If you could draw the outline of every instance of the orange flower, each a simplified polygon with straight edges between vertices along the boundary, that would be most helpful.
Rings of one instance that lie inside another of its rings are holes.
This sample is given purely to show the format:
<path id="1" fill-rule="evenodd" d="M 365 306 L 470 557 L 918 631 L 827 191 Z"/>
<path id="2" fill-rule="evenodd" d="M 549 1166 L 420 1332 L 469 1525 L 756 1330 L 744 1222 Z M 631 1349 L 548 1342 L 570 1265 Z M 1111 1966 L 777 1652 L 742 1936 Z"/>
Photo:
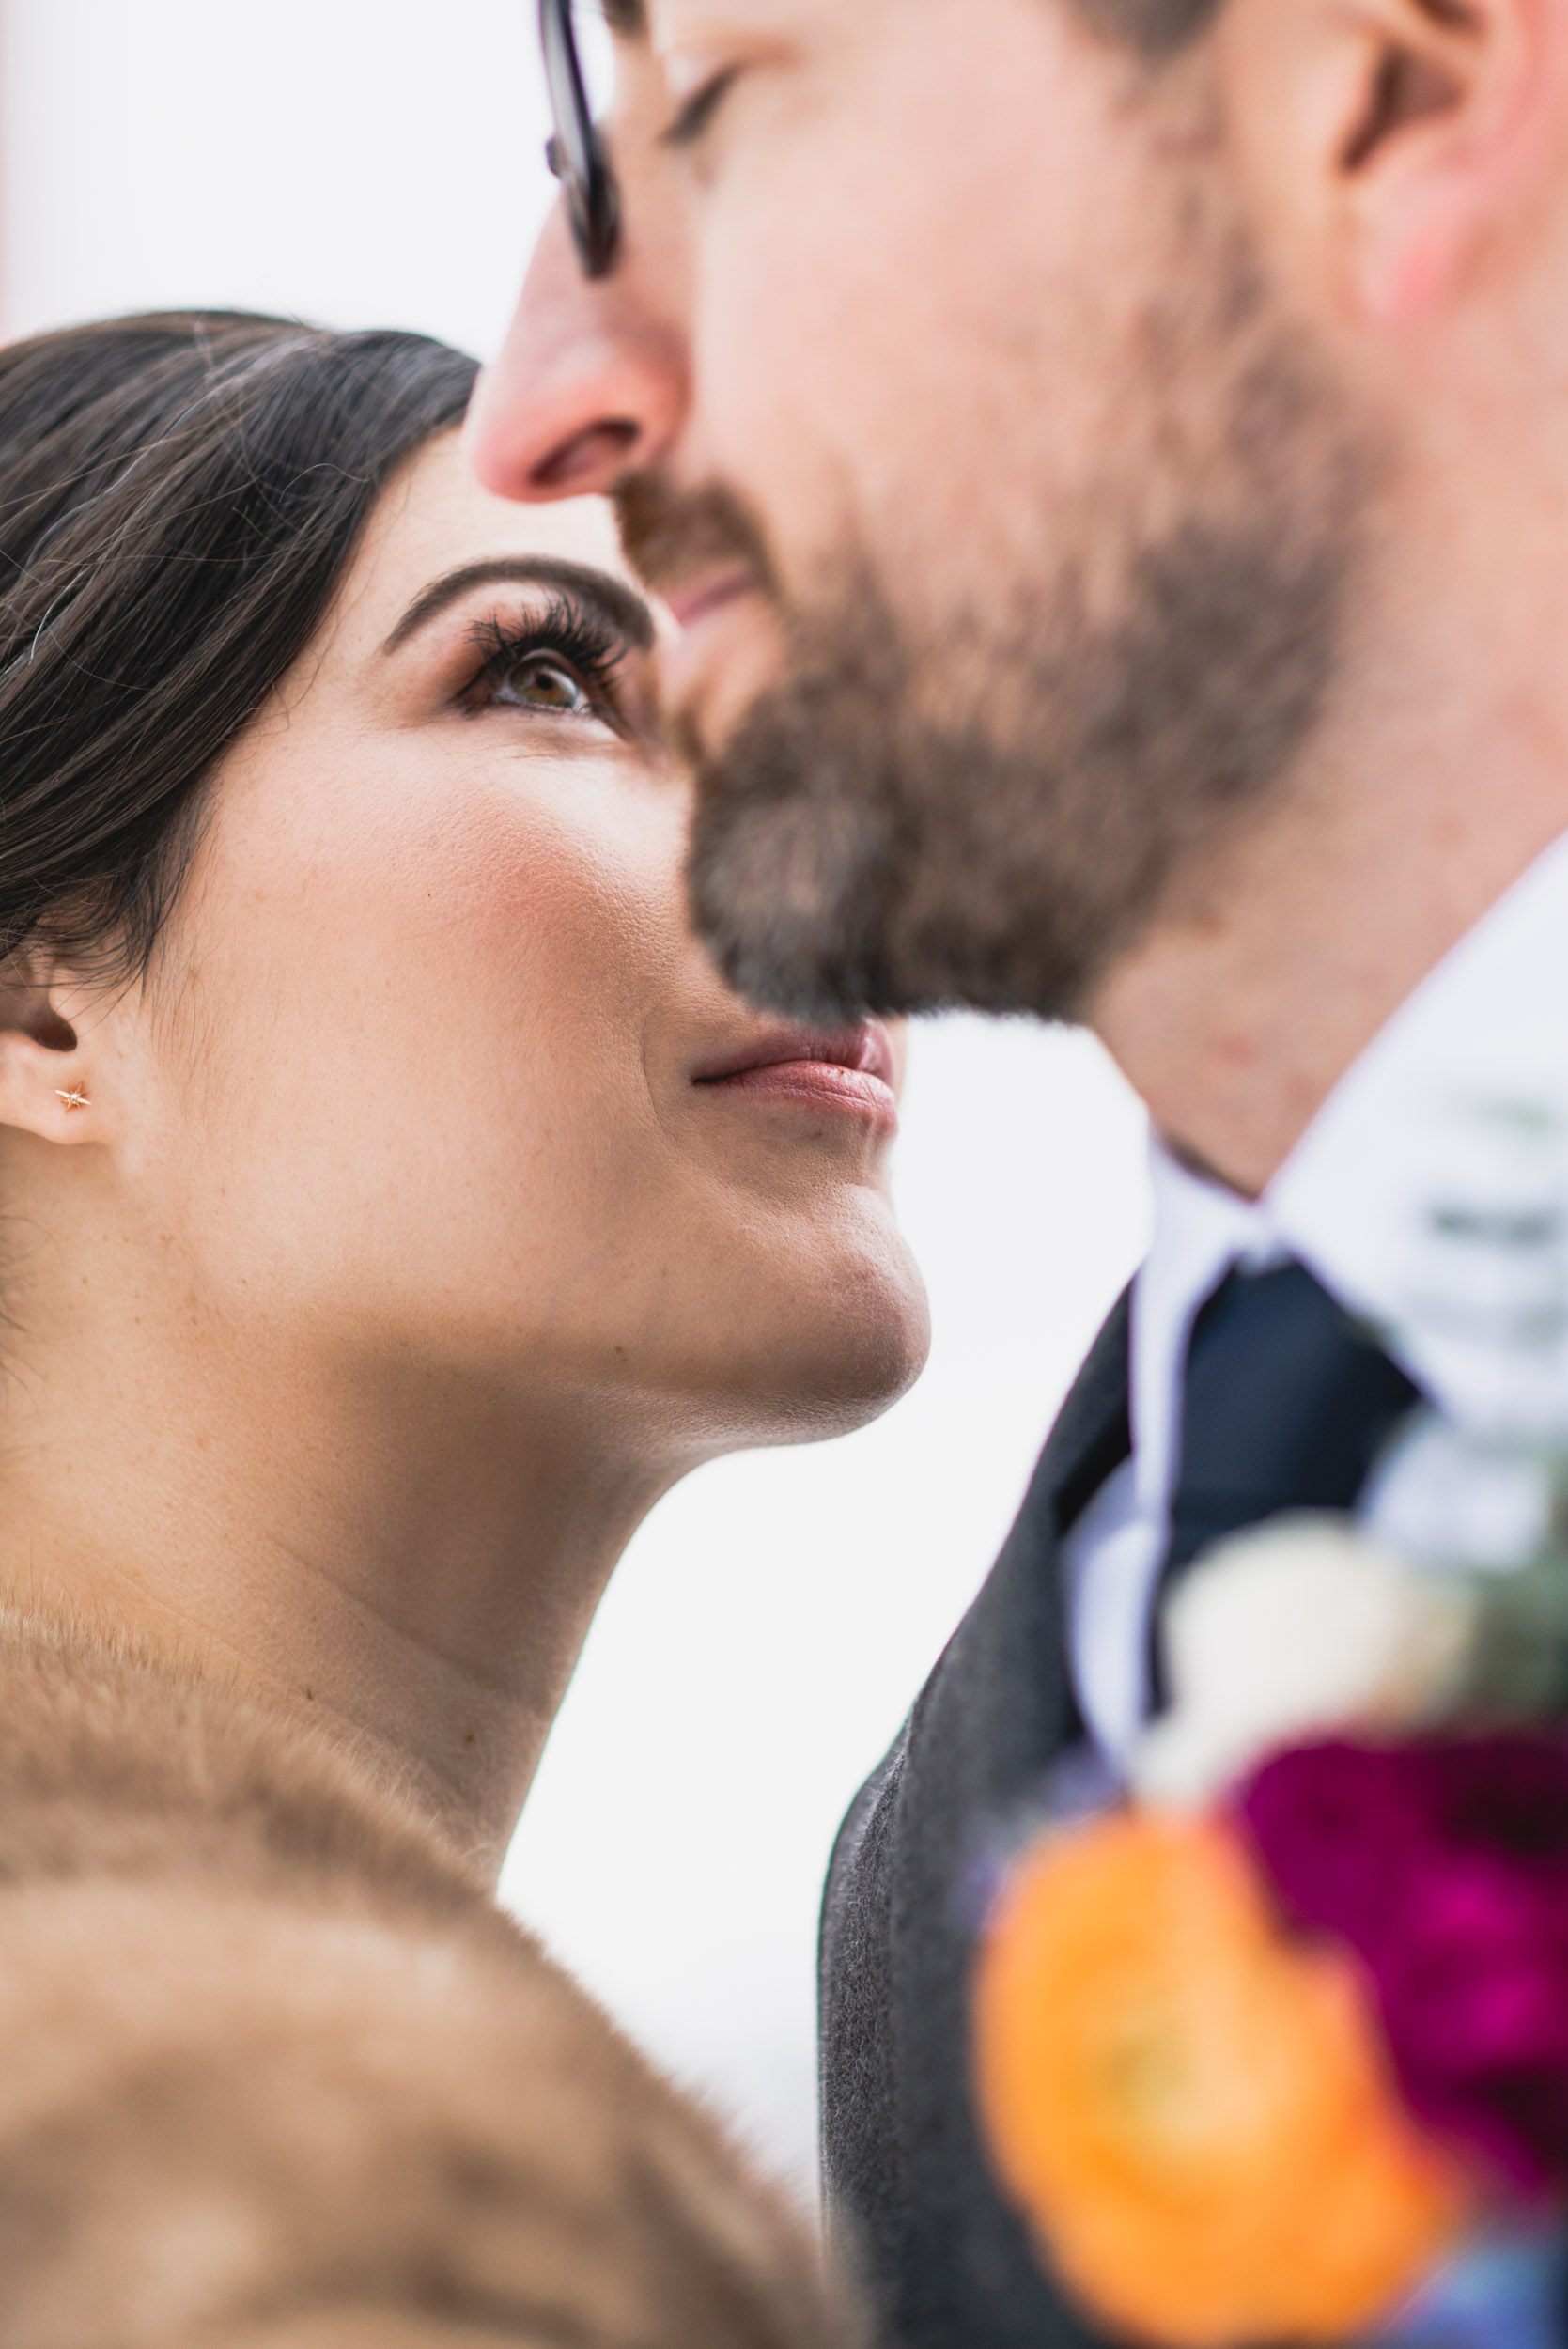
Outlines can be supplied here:
<path id="1" fill-rule="evenodd" d="M 974 2046 L 978 2101 L 997 2170 L 1059 2273 L 1101 2316 L 1138 2337 L 1193 2349 L 1260 2341 L 1330 2341 L 1357 2333 L 1399 2305 L 1438 2261 L 1464 2216 L 1459 2177 L 1406 2119 L 1389 2077 L 1377 2032 L 1348 1961 L 1284 1939 L 1240 1845 L 1216 1822 L 1128 1812 L 1043 1842 L 1018 1872 L 991 1921 L 977 1973 Z"/>

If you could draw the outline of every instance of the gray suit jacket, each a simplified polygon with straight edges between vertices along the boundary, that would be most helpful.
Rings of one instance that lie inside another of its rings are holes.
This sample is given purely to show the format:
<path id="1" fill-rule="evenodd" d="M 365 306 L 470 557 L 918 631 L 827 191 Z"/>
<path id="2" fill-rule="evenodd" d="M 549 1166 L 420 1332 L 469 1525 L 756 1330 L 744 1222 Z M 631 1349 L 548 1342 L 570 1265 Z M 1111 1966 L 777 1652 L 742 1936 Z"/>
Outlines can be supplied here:
<path id="1" fill-rule="evenodd" d="M 975 1928 L 963 1894 L 987 1834 L 1034 1794 L 1053 1761 L 1082 1735 L 1068 1668 L 1058 1548 L 1063 1532 L 1130 1448 L 1127 1408 L 1127 1305 L 1125 1298 L 1098 1339 L 1048 1442 L 1017 1522 L 990 1577 L 927 1682 L 893 1750 L 861 1793 L 841 1831 L 830 1871 L 822 1932 L 823 2129 L 830 2217 L 870 2288 L 889 2349 L 1078 2349 L 1096 2339 L 1044 2275 L 1020 2224 L 997 2193 L 981 2147 L 969 2092 L 968 1993 Z"/>

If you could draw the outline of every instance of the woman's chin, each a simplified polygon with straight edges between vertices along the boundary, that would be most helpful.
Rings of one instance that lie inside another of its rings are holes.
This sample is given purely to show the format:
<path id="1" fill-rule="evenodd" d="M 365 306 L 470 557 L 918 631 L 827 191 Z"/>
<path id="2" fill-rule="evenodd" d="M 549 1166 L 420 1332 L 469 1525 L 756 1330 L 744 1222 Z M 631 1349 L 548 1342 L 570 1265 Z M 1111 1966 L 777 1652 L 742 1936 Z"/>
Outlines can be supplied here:
<path id="1" fill-rule="evenodd" d="M 735 1347 L 724 1363 L 714 1362 L 711 1392 L 722 1449 L 819 1441 L 854 1431 L 877 1419 L 910 1389 L 925 1365 L 930 1345 L 930 1316 L 924 1286 L 913 1259 L 901 1240 L 874 1262 L 820 1266 L 769 1314 L 759 1298 L 752 1315 L 735 1330 Z"/>

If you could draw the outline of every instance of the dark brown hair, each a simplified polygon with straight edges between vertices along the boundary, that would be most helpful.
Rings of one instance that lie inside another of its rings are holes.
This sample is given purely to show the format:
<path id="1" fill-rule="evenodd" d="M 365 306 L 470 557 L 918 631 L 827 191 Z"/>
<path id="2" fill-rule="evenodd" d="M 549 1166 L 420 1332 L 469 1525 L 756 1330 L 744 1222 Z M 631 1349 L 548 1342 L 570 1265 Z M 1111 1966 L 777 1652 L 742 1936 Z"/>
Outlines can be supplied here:
<path id="1" fill-rule="evenodd" d="M 430 339 L 399 332 L 333 334 L 283 319 L 230 312 L 130 317 L 38 337 L 0 351 L 0 963 L 29 943 L 131 973 L 145 967 L 188 862 L 204 780 L 315 634 L 379 492 L 405 457 L 462 416 L 476 368 L 470 359 Z"/>

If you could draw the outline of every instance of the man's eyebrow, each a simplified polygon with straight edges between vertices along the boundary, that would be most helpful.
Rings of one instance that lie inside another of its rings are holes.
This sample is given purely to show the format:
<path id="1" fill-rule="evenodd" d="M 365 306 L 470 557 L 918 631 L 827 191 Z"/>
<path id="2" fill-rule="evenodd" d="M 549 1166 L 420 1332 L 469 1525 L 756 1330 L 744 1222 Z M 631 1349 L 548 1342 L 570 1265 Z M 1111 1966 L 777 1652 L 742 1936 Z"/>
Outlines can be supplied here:
<path id="1" fill-rule="evenodd" d="M 639 39 L 646 32 L 646 14 L 644 0 L 602 0 L 603 15 L 606 23 L 613 33 L 622 39 Z"/>
<path id="2" fill-rule="evenodd" d="M 393 654 L 450 604 L 476 587 L 503 583 L 542 586 L 596 605 L 628 642 L 642 651 L 650 649 L 656 638 L 652 613 L 644 599 L 623 582 L 606 571 L 562 558 L 539 556 L 492 558 L 465 565 L 434 581 L 420 593 L 400 618 L 381 647 L 383 655 Z"/>

